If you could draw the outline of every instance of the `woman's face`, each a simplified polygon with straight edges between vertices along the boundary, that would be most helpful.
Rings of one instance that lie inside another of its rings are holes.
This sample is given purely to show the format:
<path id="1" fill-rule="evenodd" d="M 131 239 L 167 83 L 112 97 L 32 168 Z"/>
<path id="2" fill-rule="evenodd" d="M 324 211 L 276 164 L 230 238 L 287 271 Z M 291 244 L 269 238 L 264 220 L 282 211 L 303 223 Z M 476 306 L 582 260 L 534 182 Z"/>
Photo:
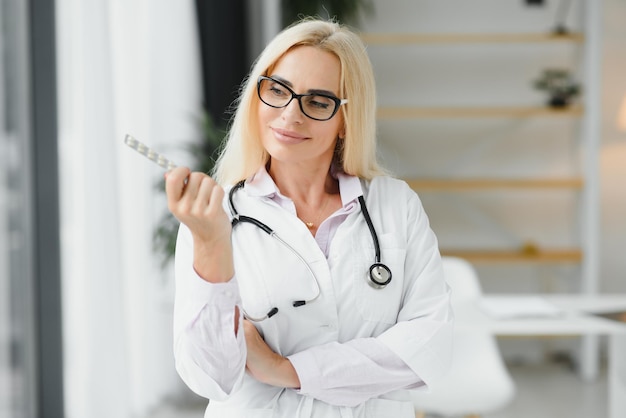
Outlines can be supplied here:
<path id="1" fill-rule="evenodd" d="M 308 163 L 329 165 L 332 159 L 337 138 L 344 136 L 344 121 L 340 109 L 330 120 L 322 121 L 312 119 L 303 114 L 297 100 L 293 99 L 285 108 L 274 108 L 259 101 L 258 111 L 262 144 L 271 157 L 273 163 Z M 334 54 L 309 46 L 299 46 L 289 51 L 277 62 L 269 76 L 282 82 L 297 94 L 304 94 L 321 91 L 339 98 L 340 80 L 340 61 Z"/>

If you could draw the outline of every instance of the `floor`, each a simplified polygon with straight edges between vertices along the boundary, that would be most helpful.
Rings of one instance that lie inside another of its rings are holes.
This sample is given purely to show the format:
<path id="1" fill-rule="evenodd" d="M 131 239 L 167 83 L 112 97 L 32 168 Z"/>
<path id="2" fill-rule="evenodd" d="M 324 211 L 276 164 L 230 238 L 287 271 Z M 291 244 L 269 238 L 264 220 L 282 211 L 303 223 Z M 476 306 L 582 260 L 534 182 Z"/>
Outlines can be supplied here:
<path id="1" fill-rule="evenodd" d="M 527 366 L 511 366 L 510 371 L 516 383 L 517 393 L 512 403 L 505 409 L 496 413 L 485 415 L 482 418 L 589 418 L 602 418 L 607 416 L 607 380 L 605 372 L 594 382 L 584 382 L 565 365 L 555 364 L 556 365 Z M 203 418 L 202 406 L 195 402 L 193 408 L 170 405 L 165 405 L 156 412 L 145 418 Z"/>
<path id="2" fill-rule="evenodd" d="M 566 418 L 602 418 L 608 416 L 608 394 L 606 373 L 602 374 L 598 379 L 592 382 L 586 382 L 580 379 L 574 372 L 562 365 L 551 365 L 547 366 L 523 366 L 509 367 L 515 381 L 517 390 L 516 396 L 510 406 L 502 411 L 483 416 L 486 418 Z"/>

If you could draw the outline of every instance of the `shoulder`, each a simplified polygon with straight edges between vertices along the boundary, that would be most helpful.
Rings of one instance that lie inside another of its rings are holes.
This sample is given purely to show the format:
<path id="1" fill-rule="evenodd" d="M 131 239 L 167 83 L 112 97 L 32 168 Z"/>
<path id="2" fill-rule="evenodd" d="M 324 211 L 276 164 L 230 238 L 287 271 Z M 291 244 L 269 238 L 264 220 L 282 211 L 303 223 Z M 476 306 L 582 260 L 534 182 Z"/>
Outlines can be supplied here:
<path id="1" fill-rule="evenodd" d="M 366 199 L 368 206 L 374 207 L 378 208 L 389 216 L 397 216 L 406 219 L 414 219 L 422 216 L 424 209 L 421 200 L 416 192 L 403 180 L 389 176 L 378 176 L 369 181 L 364 183 L 364 188 Z"/>
<path id="2" fill-rule="evenodd" d="M 398 199 L 409 200 L 417 198 L 417 194 L 409 186 L 405 181 L 397 178 L 384 175 L 386 176 L 378 176 L 369 181 L 365 182 L 365 187 L 367 190 L 366 194 L 371 195 L 375 199 L 380 199 L 384 198 L 393 200 L 394 201 L 398 201 Z"/>
<path id="3" fill-rule="evenodd" d="M 377 176 L 373 178 L 373 179 L 369 181 L 371 187 L 384 187 L 403 188 L 408 186 L 406 182 L 400 179 L 391 176 L 385 175 L 380 175 L 382 176 Z"/>

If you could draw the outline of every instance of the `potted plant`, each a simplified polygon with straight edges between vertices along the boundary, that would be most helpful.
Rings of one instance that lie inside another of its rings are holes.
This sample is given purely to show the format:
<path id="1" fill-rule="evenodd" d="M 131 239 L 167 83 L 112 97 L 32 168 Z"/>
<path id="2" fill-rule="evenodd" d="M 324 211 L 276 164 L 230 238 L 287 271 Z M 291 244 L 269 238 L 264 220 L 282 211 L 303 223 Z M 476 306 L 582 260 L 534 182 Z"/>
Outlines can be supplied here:
<path id="1" fill-rule="evenodd" d="M 534 81 L 534 87 L 539 90 L 545 91 L 549 95 L 547 105 L 553 107 L 564 107 L 570 104 L 573 98 L 579 95 L 581 91 L 580 84 L 576 81 L 568 70 L 551 68 L 552 69 L 545 69 L 539 78 Z"/>

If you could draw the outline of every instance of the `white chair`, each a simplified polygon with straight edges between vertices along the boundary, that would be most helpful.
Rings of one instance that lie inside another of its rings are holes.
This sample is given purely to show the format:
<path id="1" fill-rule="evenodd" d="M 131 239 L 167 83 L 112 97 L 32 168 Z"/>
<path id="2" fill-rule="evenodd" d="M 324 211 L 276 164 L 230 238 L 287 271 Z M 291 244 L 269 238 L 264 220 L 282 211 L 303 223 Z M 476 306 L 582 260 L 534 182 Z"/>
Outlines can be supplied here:
<path id="1" fill-rule="evenodd" d="M 487 333 L 483 334 L 456 329 L 454 333 L 454 342 L 452 363 L 449 373 L 431 386 L 430 390 L 415 391 L 412 395 L 417 417 L 423 417 L 427 414 L 434 414 L 440 416 L 456 416 L 475 417 L 502 409 L 513 399 L 515 392 L 515 385 L 502 359 L 500 351 L 494 336 Z M 478 299 L 482 293 L 481 287 L 474 268 L 465 260 L 452 257 L 443 257 L 443 263 L 446 280 L 452 290 L 452 306 Z"/>

